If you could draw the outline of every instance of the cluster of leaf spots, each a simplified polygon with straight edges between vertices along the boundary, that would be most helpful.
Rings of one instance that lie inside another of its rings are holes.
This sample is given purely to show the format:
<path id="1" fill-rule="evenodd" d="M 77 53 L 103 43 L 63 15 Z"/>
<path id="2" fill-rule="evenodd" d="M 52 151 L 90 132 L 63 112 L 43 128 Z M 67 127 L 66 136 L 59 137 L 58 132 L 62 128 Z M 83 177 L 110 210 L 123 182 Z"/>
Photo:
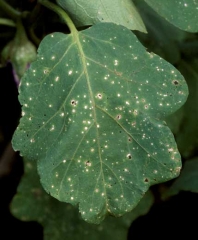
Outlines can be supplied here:
<path id="1" fill-rule="evenodd" d="M 79 240 L 79 235 L 81 239 L 94 239 L 98 240 L 102 239 L 106 240 L 107 239 L 123 240 L 127 238 L 128 229 L 133 221 L 139 216 L 147 213 L 153 203 L 153 196 L 149 190 L 144 197 L 133 211 L 120 218 L 116 218 L 108 217 L 102 224 L 98 225 L 89 224 L 82 220 L 79 215 L 77 209 L 73 208 L 70 204 L 62 203 L 48 195 L 42 188 L 39 181 L 39 177 L 36 170 L 36 162 L 30 162 L 25 159 L 25 173 L 19 186 L 16 194 L 11 204 L 11 211 L 14 216 L 24 221 L 38 221 L 44 227 L 44 240 L 60 240 L 64 239 L 71 240 Z"/>
<path id="2" fill-rule="evenodd" d="M 164 117 L 178 109 L 186 99 L 188 91 L 185 81 L 179 72 L 171 65 L 152 53 L 148 53 L 133 34 L 127 28 L 110 23 L 102 23 L 81 32 L 77 32 L 67 35 L 60 33 L 51 34 L 44 39 L 39 47 L 37 60 L 33 63 L 22 80 L 19 99 L 23 107 L 23 116 L 13 139 L 14 148 L 29 159 L 38 160 L 38 169 L 42 184 L 48 193 L 61 201 L 69 202 L 75 205 L 79 204 L 79 209 L 83 218 L 89 222 L 98 223 L 102 221 L 107 214 L 120 216 L 134 208 L 147 190 L 150 185 L 168 180 L 178 176 L 181 167 L 180 158 L 172 133 L 163 121 Z"/>

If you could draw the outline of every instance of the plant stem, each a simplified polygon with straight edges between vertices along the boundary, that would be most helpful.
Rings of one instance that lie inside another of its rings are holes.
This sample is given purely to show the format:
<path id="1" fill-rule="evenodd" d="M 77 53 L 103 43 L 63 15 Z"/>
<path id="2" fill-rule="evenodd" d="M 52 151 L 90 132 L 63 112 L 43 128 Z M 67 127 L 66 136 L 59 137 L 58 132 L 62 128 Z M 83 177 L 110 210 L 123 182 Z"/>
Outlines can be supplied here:
<path id="1" fill-rule="evenodd" d="M 31 39 L 34 44 L 38 47 L 41 41 L 36 35 L 35 36 L 34 29 L 32 28 L 30 28 L 28 32 Z"/>
<path id="2" fill-rule="evenodd" d="M 15 22 L 9 19 L 4 18 L 0 18 L 0 25 L 4 25 L 12 27 L 16 27 L 16 24 L 14 23 Z"/>
<path id="3" fill-rule="evenodd" d="M 20 18 L 21 13 L 20 12 L 16 10 L 11 6 L 3 0 L 0 0 L 0 9 L 1 9 L 10 17 L 14 20 L 16 20 L 19 16 Z"/>
<path id="4" fill-rule="evenodd" d="M 57 13 L 60 17 L 62 17 L 71 32 L 71 33 L 75 34 L 77 31 L 77 30 L 74 24 L 68 14 L 61 8 L 57 5 L 52 3 L 47 0 L 39 0 L 40 3 L 46 7 L 52 10 Z"/>

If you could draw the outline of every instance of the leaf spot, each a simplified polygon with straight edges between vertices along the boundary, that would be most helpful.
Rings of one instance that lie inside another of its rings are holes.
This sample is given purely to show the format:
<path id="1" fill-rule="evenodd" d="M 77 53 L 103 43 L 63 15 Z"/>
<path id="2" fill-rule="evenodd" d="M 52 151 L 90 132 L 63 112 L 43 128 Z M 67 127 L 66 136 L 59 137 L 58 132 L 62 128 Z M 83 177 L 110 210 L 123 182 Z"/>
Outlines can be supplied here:
<path id="1" fill-rule="evenodd" d="M 49 73 L 49 70 L 48 69 L 44 69 L 43 73 L 45 74 Z"/>
<path id="2" fill-rule="evenodd" d="M 145 178 L 144 181 L 146 183 L 150 182 L 149 181 L 148 178 Z"/>
<path id="3" fill-rule="evenodd" d="M 99 93 L 97 94 L 97 98 L 102 99 L 102 95 L 103 94 Z"/>
<path id="4" fill-rule="evenodd" d="M 58 75 L 55 79 L 56 83 L 57 82 L 59 81 L 59 77 Z"/>
<path id="5" fill-rule="evenodd" d="M 50 129 L 50 131 L 53 131 L 55 128 L 53 124 Z"/>
<path id="6" fill-rule="evenodd" d="M 71 104 L 72 106 L 76 106 L 77 105 L 77 101 L 75 100 L 71 100 Z"/>
<path id="7" fill-rule="evenodd" d="M 119 115 L 116 116 L 116 119 L 119 120 L 123 117 L 119 114 Z"/>
<path id="8" fill-rule="evenodd" d="M 117 66 L 119 62 L 118 60 L 114 60 L 114 65 Z"/>
<path id="9" fill-rule="evenodd" d="M 175 85 L 178 85 L 180 83 L 176 80 L 174 80 L 171 82 Z"/>
<path id="10" fill-rule="evenodd" d="M 90 161 L 86 161 L 85 164 L 86 166 L 90 167 L 92 165 Z"/>

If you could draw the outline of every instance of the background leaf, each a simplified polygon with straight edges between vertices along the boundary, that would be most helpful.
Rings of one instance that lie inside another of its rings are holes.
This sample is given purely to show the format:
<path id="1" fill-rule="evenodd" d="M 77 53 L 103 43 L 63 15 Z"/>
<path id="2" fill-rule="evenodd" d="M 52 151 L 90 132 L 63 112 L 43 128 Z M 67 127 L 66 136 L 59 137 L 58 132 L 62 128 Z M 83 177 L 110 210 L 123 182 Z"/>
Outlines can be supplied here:
<path id="1" fill-rule="evenodd" d="M 38 168 L 44 188 L 53 196 L 60 200 L 79 205 L 80 212 L 85 220 L 95 223 L 102 221 L 107 213 L 116 216 L 120 216 L 133 209 L 151 185 L 171 179 L 179 175 L 180 167 L 180 157 L 172 134 L 167 126 L 162 121 L 164 117 L 178 109 L 185 101 L 188 93 L 187 86 L 181 74 L 171 65 L 154 54 L 146 52 L 133 33 L 126 28 L 110 23 L 97 24 L 82 32 L 68 35 L 56 33 L 46 37 L 40 45 L 37 60 L 33 63 L 23 78 L 20 90 L 20 102 L 23 106 L 21 122 L 13 138 L 14 148 L 29 159 L 38 160 Z"/>
<path id="2" fill-rule="evenodd" d="M 171 186 L 168 190 L 163 193 L 162 198 L 164 198 L 164 199 L 168 197 L 173 196 L 177 194 L 181 191 L 189 191 L 193 192 L 198 193 L 198 158 L 196 158 L 186 161 L 183 167 L 180 175 Z"/>
<path id="3" fill-rule="evenodd" d="M 180 50 L 181 52 L 180 46 L 181 42 L 186 38 L 187 32 L 181 30 L 173 25 L 167 21 L 153 10 L 153 8 L 146 4 L 144 0 L 133 0 L 145 24 L 147 30 L 147 34 L 137 31 L 136 34 L 138 38 L 148 50 L 149 52 L 153 52 L 160 56 L 170 63 L 175 64 L 180 60 L 181 55 Z"/>
<path id="4" fill-rule="evenodd" d="M 197 25 L 198 19 L 198 1 L 196 0 L 187 0 L 183 1 L 177 0 L 168 0 L 164 1 L 154 0 L 145 0 L 145 2 L 149 5 L 160 15 L 165 18 L 165 19 L 179 28 L 191 32 L 197 32 L 198 30 L 198 23 Z"/>
<path id="5" fill-rule="evenodd" d="M 82 26 L 93 25 L 100 22 L 111 22 L 122 25 L 132 30 L 138 30 L 146 33 L 146 29 L 142 20 L 135 6 L 131 0 L 100 0 L 102 1 L 94 0 L 87 1 L 81 0 L 75 0 L 77 1 L 69 0 L 57 0 L 58 4 L 65 9 L 65 11 L 69 13 L 76 26 Z"/>
<path id="6" fill-rule="evenodd" d="M 120 218 L 116 218 L 108 217 L 102 224 L 98 225 L 89 224 L 83 221 L 79 216 L 78 211 L 68 204 L 60 202 L 48 195 L 42 188 L 40 184 L 35 162 L 30 162 L 26 160 L 25 163 L 25 173 L 18 187 L 17 193 L 12 201 L 11 208 L 13 215 L 21 220 L 30 221 L 37 221 L 44 226 L 44 239 L 47 240 L 79 239 L 79 235 L 81 239 L 108 239 L 123 240 L 127 238 L 128 229 L 133 221 L 139 216 L 147 213 L 153 203 L 153 197 L 150 191 L 148 191 L 135 209 L 131 212 Z"/>

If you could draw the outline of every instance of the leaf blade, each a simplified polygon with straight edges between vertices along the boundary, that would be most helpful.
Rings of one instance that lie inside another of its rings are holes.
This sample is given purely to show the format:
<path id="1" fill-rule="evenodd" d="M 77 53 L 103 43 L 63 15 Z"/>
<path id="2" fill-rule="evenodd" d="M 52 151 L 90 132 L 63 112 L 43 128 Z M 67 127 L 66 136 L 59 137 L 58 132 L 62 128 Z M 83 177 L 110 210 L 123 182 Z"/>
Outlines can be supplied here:
<path id="1" fill-rule="evenodd" d="M 132 30 L 138 30 L 146 33 L 146 29 L 142 20 L 135 6 L 132 1 L 128 0 L 121 1 L 115 0 L 105 0 L 99 1 L 95 0 L 89 1 L 77 0 L 79 1 L 73 1 L 57 0 L 57 3 L 70 14 L 73 20 L 77 26 L 84 26 L 93 25 L 97 23 L 104 22 L 111 22 L 122 25 Z"/>
<path id="2" fill-rule="evenodd" d="M 38 168 L 43 186 L 52 196 L 75 205 L 79 203 L 79 209 L 84 219 L 90 222 L 98 223 L 103 220 L 107 213 L 112 215 L 119 216 L 133 209 L 148 189 L 150 185 L 171 179 L 179 174 L 180 164 L 180 157 L 172 134 L 168 128 L 162 121 L 165 116 L 179 108 L 185 100 L 187 95 L 187 87 L 183 78 L 178 71 L 162 59 L 151 53 L 147 53 L 135 36 L 126 28 L 112 24 L 99 24 L 76 35 L 54 34 L 45 38 L 40 47 L 38 59 L 31 67 L 28 73 L 23 79 L 24 83 L 20 95 L 20 100 L 25 113 L 15 134 L 13 140 L 14 147 L 30 159 L 38 159 Z M 33 92 L 36 97 L 33 105 L 30 99 Z M 54 43 L 58 44 L 54 49 L 48 50 Z M 44 115 L 43 111 L 47 113 L 47 122 Z M 40 88 L 42 94 L 38 94 Z M 36 130 L 39 123 L 40 128 Z M 28 87 L 24 87 L 28 83 Z"/>
<path id="3" fill-rule="evenodd" d="M 176 26 L 181 29 L 184 30 L 191 32 L 197 32 L 198 30 L 197 22 L 198 20 L 198 2 L 196 1 L 187 0 L 184 2 L 177 0 L 158 1 L 154 0 L 145 0 L 145 2 L 151 6 L 154 10 L 168 21 Z"/>

